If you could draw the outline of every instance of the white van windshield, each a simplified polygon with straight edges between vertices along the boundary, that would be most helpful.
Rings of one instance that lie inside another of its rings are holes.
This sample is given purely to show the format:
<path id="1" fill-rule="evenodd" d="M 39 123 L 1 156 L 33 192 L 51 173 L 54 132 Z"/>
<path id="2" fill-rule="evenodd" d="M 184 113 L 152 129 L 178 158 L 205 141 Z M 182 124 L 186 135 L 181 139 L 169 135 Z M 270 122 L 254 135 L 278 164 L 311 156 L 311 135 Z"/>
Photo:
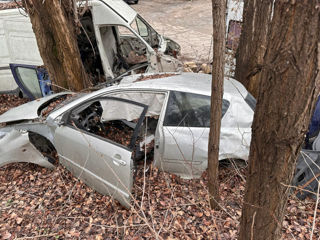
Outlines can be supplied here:
<path id="1" fill-rule="evenodd" d="M 139 15 L 137 15 L 135 19 L 131 24 L 131 27 L 154 49 L 159 48 L 160 46 L 160 37 L 158 33 Z"/>

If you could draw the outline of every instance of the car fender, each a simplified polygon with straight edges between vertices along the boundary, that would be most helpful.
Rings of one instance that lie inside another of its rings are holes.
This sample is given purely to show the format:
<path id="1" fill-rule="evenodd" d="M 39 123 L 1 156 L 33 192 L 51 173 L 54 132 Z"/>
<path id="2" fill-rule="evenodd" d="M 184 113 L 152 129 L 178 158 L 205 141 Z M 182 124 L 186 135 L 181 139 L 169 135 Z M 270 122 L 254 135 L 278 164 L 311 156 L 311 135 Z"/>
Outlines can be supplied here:
<path id="1" fill-rule="evenodd" d="M 46 157 L 43 156 L 31 143 L 28 136 L 28 132 L 24 131 L 19 131 L 13 128 L 12 127 L 11 131 L 5 132 L 0 132 L 0 150 L 1 154 L 0 159 L 0 167 L 10 163 L 20 162 L 24 162 L 33 163 L 51 169 L 55 166 L 51 164 Z"/>

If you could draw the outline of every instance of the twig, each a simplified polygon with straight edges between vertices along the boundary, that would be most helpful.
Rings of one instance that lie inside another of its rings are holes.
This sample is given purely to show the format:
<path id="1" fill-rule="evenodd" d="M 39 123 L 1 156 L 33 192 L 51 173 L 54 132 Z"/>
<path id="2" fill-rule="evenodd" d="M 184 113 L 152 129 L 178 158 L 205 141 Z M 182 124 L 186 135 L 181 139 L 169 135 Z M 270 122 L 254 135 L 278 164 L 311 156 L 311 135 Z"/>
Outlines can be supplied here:
<path id="1" fill-rule="evenodd" d="M 147 118 L 145 118 L 146 125 L 145 128 L 144 144 L 145 148 L 144 155 L 145 155 L 144 157 L 144 161 L 143 178 L 143 190 L 142 188 L 143 192 L 142 195 L 141 204 L 140 208 L 143 209 L 143 205 L 145 192 L 146 182 L 146 176 L 145 174 L 146 170 L 146 166 L 147 150 L 146 136 L 147 134 Z"/>
<path id="2" fill-rule="evenodd" d="M 216 223 L 216 219 L 213 217 L 212 216 L 213 220 L 214 226 L 217 232 L 218 238 L 218 240 L 221 240 L 221 238 L 218 227 Z"/>
<path id="3" fill-rule="evenodd" d="M 318 181 L 317 195 L 316 204 L 314 210 L 313 221 L 311 234 L 310 239 L 312 240 L 313 238 L 313 237 L 315 226 L 317 211 L 318 206 L 319 202 L 319 195 L 320 185 Z"/>
<path id="4" fill-rule="evenodd" d="M 251 240 L 253 240 L 253 230 L 255 221 L 256 211 L 255 211 L 253 215 L 253 218 L 251 228 Z"/>
<path id="5" fill-rule="evenodd" d="M 283 183 L 279 183 L 282 185 L 286 187 L 294 188 L 301 191 L 310 193 L 311 194 L 315 195 L 317 194 L 309 190 L 303 189 L 303 188 L 291 185 L 287 185 Z"/>

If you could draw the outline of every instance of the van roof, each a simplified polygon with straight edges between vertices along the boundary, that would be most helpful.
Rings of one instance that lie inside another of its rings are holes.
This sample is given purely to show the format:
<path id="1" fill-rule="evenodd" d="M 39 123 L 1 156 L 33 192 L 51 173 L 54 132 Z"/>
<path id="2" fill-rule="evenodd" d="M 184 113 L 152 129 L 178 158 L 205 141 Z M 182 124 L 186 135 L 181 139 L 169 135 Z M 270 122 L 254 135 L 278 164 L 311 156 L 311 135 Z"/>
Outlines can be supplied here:
<path id="1" fill-rule="evenodd" d="M 133 23 L 132 22 L 135 18 L 137 14 L 137 12 L 122 0 L 90 0 L 88 5 L 92 5 L 96 2 L 99 2 L 106 5 L 129 24 Z M 20 7 L 14 2 L 0 2 L 0 10 L 14 9 Z M 84 3 L 87 1 L 83 1 Z"/>
<path id="2" fill-rule="evenodd" d="M 101 2 L 101 3 L 106 5 L 107 6 L 117 14 L 129 24 L 133 23 L 132 22 L 135 18 L 137 14 L 137 12 L 126 3 L 122 0 L 91 0 L 90 2 L 92 3 L 97 2 Z"/>

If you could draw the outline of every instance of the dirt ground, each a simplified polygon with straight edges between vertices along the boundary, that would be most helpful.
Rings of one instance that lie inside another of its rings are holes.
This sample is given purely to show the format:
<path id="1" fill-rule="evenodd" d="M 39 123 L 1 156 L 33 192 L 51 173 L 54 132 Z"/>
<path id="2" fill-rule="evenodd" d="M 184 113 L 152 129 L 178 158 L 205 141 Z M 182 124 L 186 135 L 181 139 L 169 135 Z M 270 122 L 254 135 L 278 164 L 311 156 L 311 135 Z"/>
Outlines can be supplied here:
<path id="1" fill-rule="evenodd" d="M 209 61 L 212 54 L 211 45 L 212 47 L 212 19 L 211 0 L 140 0 L 138 5 L 131 5 L 136 11 L 154 27 L 157 32 L 174 40 L 182 46 L 182 58 L 188 60 L 205 61 Z"/>

